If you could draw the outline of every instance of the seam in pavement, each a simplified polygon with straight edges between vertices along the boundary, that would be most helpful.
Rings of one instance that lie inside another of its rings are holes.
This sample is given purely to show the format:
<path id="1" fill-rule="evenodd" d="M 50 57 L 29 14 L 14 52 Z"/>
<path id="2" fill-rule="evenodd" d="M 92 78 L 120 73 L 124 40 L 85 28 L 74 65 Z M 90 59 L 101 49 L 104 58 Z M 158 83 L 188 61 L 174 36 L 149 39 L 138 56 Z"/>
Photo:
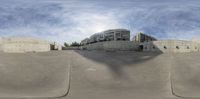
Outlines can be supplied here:
<path id="1" fill-rule="evenodd" d="M 67 98 L 65 97 L 69 94 L 70 90 L 71 78 L 71 57 L 70 60 L 68 63 L 68 78 L 67 83 L 68 81 L 68 87 L 65 94 L 61 96 L 49 97 L 16 97 L 18 98 L 14 97 L 0 97 L 0 99 L 56 99 Z"/>
<path id="2" fill-rule="evenodd" d="M 187 99 L 189 98 L 190 99 L 199 99 L 199 97 L 189 97 L 183 96 L 176 94 L 176 92 L 174 90 L 174 86 L 172 78 L 172 71 L 173 73 L 172 69 L 173 63 L 171 61 L 170 72 L 169 71 L 170 78 L 170 82 L 172 95 L 177 96 L 175 97 Z M 171 60 L 175 60 L 174 59 L 173 53 L 169 53 L 171 54 L 170 57 Z"/>

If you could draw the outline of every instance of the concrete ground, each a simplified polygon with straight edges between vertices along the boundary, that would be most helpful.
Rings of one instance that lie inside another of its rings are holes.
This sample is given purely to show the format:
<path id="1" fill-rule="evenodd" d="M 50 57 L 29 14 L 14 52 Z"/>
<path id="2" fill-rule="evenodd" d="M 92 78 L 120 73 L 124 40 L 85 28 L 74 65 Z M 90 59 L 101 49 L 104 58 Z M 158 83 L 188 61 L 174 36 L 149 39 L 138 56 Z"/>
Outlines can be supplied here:
<path id="1" fill-rule="evenodd" d="M 0 53 L 0 97 L 4 99 L 5 98 L 25 98 L 29 98 L 36 97 L 34 98 L 47 97 L 59 97 L 64 95 L 68 92 L 69 86 L 69 67 L 70 59 L 68 55 L 67 54 L 70 52 L 48 52 L 46 53 L 32 53 L 16 54 Z"/>
<path id="2" fill-rule="evenodd" d="M 94 51 L 67 50 L 69 51 L 55 51 L 40 53 L 32 53 L 16 54 L 0 53 L 0 98 L 30 98 L 32 99 L 37 98 L 46 99 L 44 98 L 61 99 L 130 99 L 181 99 L 200 98 L 200 86 L 200 79 L 198 75 L 200 72 L 198 61 L 200 57 L 200 53 L 164 54 L 160 53 L 136 52 L 116 52 Z"/>

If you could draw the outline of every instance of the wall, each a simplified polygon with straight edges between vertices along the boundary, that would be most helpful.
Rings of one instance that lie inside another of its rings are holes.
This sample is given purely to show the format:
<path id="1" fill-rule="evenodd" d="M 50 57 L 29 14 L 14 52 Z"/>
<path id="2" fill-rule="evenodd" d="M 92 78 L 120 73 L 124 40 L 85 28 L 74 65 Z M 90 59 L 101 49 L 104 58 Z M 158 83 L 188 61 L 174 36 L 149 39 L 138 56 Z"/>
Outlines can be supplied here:
<path id="1" fill-rule="evenodd" d="M 194 42 L 199 43 L 200 43 L 200 38 L 195 38 L 191 40 Z"/>
<path id="2" fill-rule="evenodd" d="M 41 40 L 32 38 L 24 37 L 14 37 L 12 38 L 3 38 L 2 41 L 2 45 L 1 50 L 4 52 L 15 53 L 15 52 L 19 53 L 26 52 L 39 52 L 50 51 L 50 44 L 46 41 Z"/>
<path id="3" fill-rule="evenodd" d="M 2 45 L 3 41 L 2 43 L 2 38 L 0 36 L 0 51 L 2 51 Z"/>
<path id="4" fill-rule="evenodd" d="M 161 41 L 155 41 L 142 43 L 140 44 L 144 46 L 143 52 L 144 51 L 160 51 L 165 53 L 166 52 L 173 52 L 177 53 L 182 52 L 196 52 L 200 51 L 200 44 L 195 42 L 190 41 L 176 40 L 163 40 Z"/>
<path id="5" fill-rule="evenodd" d="M 11 43 L 13 44 L 9 43 L 11 44 L 7 43 L 9 44 L 5 44 L 1 47 L 3 48 L 3 52 L 23 52 L 21 53 L 26 52 L 41 52 L 50 51 L 50 46 L 47 44 L 21 44 Z"/>
<path id="6" fill-rule="evenodd" d="M 82 49 L 93 50 L 135 50 L 136 48 L 135 44 L 131 41 L 107 41 L 105 42 L 101 42 L 90 44 L 83 46 L 82 45 Z"/>
<path id="7" fill-rule="evenodd" d="M 103 45 L 105 42 L 96 42 L 98 43 L 94 43 L 82 46 L 82 49 L 93 50 L 103 50 L 103 48 L 104 50 Z"/>

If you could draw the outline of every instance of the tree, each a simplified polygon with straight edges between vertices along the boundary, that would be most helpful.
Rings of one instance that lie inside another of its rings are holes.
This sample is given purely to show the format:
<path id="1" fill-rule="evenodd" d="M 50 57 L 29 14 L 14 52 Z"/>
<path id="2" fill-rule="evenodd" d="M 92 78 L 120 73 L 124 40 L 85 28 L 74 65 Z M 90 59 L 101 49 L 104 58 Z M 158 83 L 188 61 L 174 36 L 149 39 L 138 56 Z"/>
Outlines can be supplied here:
<path id="1" fill-rule="evenodd" d="M 69 46 L 74 47 L 79 47 L 80 45 L 80 44 L 76 42 L 71 42 L 73 43 Z"/>
<path id="2" fill-rule="evenodd" d="M 69 44 L 65 42 L 64 45 L 65 47 L 69 47 Z"/>

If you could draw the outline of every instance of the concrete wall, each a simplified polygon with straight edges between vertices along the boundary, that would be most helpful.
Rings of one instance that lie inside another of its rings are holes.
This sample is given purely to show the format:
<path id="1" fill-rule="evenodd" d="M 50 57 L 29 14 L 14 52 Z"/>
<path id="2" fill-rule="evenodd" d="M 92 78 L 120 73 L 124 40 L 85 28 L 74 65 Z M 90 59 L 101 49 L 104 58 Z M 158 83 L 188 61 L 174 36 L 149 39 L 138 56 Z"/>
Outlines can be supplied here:
<path id="1" fill-rule="evenodd" d="M 104 46 L 103 46 L 105 42 L 96 42 L 98 43 L 89 44 L 84 46 L 85 49 L 90 50 L 103 50 L 104 48 Z"/>
<path id="2" fill-rule="evenodd" d="M 182 52 L 196 52 L 200 51 L 200 44 L 195 42 L 190 41 L 176 40 L 164 40 L 162 41 L 155 41 L 142 43 L 141 45 L 145 46 L 144 47 L 143 51 L 160 51 L 165 53 L 166 52 L 173 52 L 177 53 Z"/>
<path id="3" fill-rule="evenodd" d="M 2 43 L 2 38 L 0 36 L 0 51 L 2 51 L 2 45 L 3 41 Z"/>
<path id="4" fill-rule="evenodd" d="M 200 43 L 200 38 L 195 38 L 191 40 L 194 42 L 199 43 Z"/>
<path id="5" fill-rule="evenodd" d="M 41 52 L 50 51 L 50 46 L 47 44 L 21 44 L 11 43 L 13 44 L 7 43 L 9 44 L 5 44 L 1 47 L 3 48 L 3 52 L 21 52 L 19 53 L 28 52 Z"/>
<path id="6" fill-rule="evenodd" d="M 1 47 L 0 49 L 4 52 L 8 52 L 12 53 L 17 52 L 17 53 L 28 52 L 39 52 L 50 51 L 50 44 L 46 41 L 41 40 L 32 38 L 24 37 L 14 37 L 12 38 L 4 38 L 0 41 L 2 42 Z"/>
<path id="7" fill-rule="evenodd" d="M 105 42 L 101 42 L 90 44 L 83 46 L 82 45 L 82 49 L 93 50 L 135 50 L 136 48 L 135 44 L 133 42 L 129 41 L 109 41 Z"/>

